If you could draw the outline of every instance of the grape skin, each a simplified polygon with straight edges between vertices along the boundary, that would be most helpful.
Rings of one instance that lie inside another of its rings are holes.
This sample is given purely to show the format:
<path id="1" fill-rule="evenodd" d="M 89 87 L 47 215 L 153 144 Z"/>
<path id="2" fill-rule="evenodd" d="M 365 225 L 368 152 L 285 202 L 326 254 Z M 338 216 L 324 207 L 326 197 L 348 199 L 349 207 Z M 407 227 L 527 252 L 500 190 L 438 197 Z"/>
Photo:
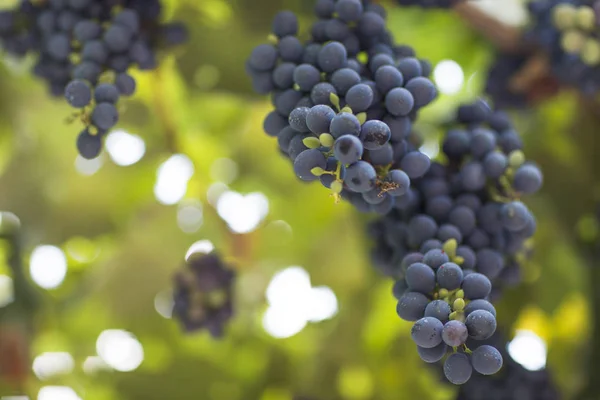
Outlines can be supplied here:
<path id="1" fill-rule="evenodd" d="M 407 292 L 398 301 L 396 309 L 399 316 L 403 319 L 407 321 L 416 321 L 423 317 L 426 307 L 429 302 L 428 298 L 424 295 L 420 293 L 412 292 Z"/>
<path id="2" fill-rule="evenodd" d="M 452 347 L 456 347 L 460 346 L 465 343 L 468 337 L 468 330 L 464 323 L 456 320 L 452 320 L 445 323 L 443 327 L 442 334 L 442 339 L 448 346 Z"/>
<path id="3" fill-rule="evenodd" d="M 411 291 L 419 292 L 426 295 L 432 293 L 435 288 L 436 280 L 434 271 L 427 265 L 420 263 L 414 263 L 407 268 L 406 275 L 406 282 Z"/>
<path id="4" fill-rule="evenodd" d="M 448 348 L 445 343 L 441 342 L 440 344 L 435 347 L 431 348 L 426 348 L 417 346 L 417 350 L 419 355 L 421 359 L 427 363 L 435 363 L 441 360 L 447 352 Z"/>
<path id="5" fill-rule="evenodd" d="M 309 149 L 300 153 L 297 157 L 294 162 L 294 170 L 296 174 L 301 180 L 307 181 L 311 181 L 319 179 L 310 171 L 314 168 L 320 168 L 325 169 L 327 161 L 325 157 L 322 152 L 317 149 Z"/>
<path id="6" fill-rule="evenodd" d="M 442 330 L 444 327 L 440 321 L 431 317 L 424 317 L 415 322 L 411 330 L 411 337 L 419 347 L 428 348 L 433 348 L 442 343 Z"/>
<path id="7" fill-rule="evenodd" d="M 494 315 L 487 311 L 483 310 L 475 310 L 468 315 L 465 322 L 468 330 L 469 336 L 477 340 L 485 340 L 492 336 L 496 329 L 497 324 Z"/>
<path id="8" fill-rule="evenodd" d="M 492 375 L 498 372 L 502 368 L 503 362 L 502 354 L 495 348 L 488 345 L 482 345 L 473 351 L 471 358 L 472 365 L 475 370 L 481 374 L 486 375 Z"/>
<path id="9" fill-rule="evenodd" d="M 456 385 L 460 385 L 466 383 L 470 378 L 472 374 L 472 367 L 470 362 L 468 358 L 465 354 L 459 353 L 454 353 L 449 356 L 446 360 L 444 364 L 444 373 L 447 379 L 452 383 Z"/>

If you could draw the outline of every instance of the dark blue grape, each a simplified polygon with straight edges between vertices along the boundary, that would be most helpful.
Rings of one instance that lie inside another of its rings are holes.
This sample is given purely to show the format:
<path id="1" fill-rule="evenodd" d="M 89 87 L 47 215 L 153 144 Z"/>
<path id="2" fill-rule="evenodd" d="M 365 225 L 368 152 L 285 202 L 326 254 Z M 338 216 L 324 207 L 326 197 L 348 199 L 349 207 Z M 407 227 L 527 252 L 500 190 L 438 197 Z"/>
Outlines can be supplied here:
<path id="1" fill-rule="evenodd" d="M 446 220 L 453 206 L 453 201 L 449 196 L 445 195 L 441 195 L 428 199 L 425 206 L 425 210 L 427 214 L 431 216 L 439 222 Z"/>
<path id="2" fill-rule="evenodd" d="M 460 243 L 462 242 L 463 238 L 461 233 L 459 229 L 453 225 L 449 224 L 444 224 L 439 227 L 437 234 L 437 238 L 443 242 L 453 239 Z"/>
<path id="3" fill-rule="evenodd" d="M 391 114 L 395 116 L 408 116 L 413 109 L 414 105 L 414 99 L 412 95 L 409 91 L 404 88 L 395 88 L 390 90 L 385 97 L 385 103 L 387 111 Z"/>
<path id="4" fill-rule="evenodd" d="M 294 72 L 296 68 L 296 64 L 292 63 L 283 63 L 278 65 L 273 72 L 273 81 L 278 88 L 283 89 L 288 89 L 292 87 L 294 83 Z"/>
<path id="5" fill-rule="evenodd" d="M 368 11 L 363 13 L 358 23 L 358 29 L 360 33 L 366 37 L 376 37 L 382 33 L 385 29 L 385 21 L 382 16 L 372 11 Z"/>
<path id="6" fill-rule="evenodd" d="M 268 71 L 274 69 L 277 59 L 278 54 L 277 50 L 274 46 L 267 44 L 263 44 L 254 48 L 250 56 L 249 61 L 249 65 L 254 69 L 258 71 Z"/>
<path id="7" fill-rule="evenodd" d="M 393 65 L 385 65 L 378 68 L 375 73 L 375 82 L 378 89 L 381 93 L 385 95 L 391 90 L 395 88 L 402 87 L 404 80 L 401 72 Z"/>
<path id="8" fill-rule="evenodd" d="M 472 367 L 468 358 L 465 354 L 459 353 L 452 353 L 446 360 L 444 364 L 444 373 L 447 379 L 452 383 L 456 385 L 461 385 L 467 382 L 470 378 L 472 374 Z"/>
<path id="9" fill-rule="evenodd" d="M 290 113 L 288 121 L 290 126 L 295 130 L 302 133 L 310 132 L 306 122 L 307 116 L 310 110 L 308 107 L 300 107 L 296 108 Z"/>
<path id="10" fill-rule="evenodd" d="M 298 32 L 298 21 L 296 16 L 293 12 L 285 10 L 277 13 L 273 20 L 272 25 L 272 31 L 277 37 L 282 38 L 289 35 L 296 35 Z"/>
<path id="11" fill-rule="evenodd" d="M 81 80 L 73 80 L 66 86 L 64 94 L 67 101 L 70 105 L 76 108 L 82 108 L 86 106 L 90 103 L 92 98 L 92 94 L 91 90 L 89 86 L 85 81 Z"/>
<path id="12" fill-rule="evenodd" d="M 360 0 L 338 0 L 335 6 L 335 11 L 340 19 L 345 22 L 354 22 L 358 21 L 363 12 L 363 8 L 362 4 Z"/>
<path id="13" fill-rule="evenodd" d="M 429 79 L 422 77 L 417 77 L 408 81 L 405 87 L 412 95 L 414 99 L 414 103 L 415 107 L 422 107 L 432 102 L 435 98 L 437 94 L 437 91 L 434 85 Z"/>
<path id="14" fill-rule="evenodd" d="M 464 261 L 461 265 L 462 269 L 471 269 L 475 268 L 476 262 L 476 255 L 473 250 L 466 246 L 459 246 L 456 251 L 456 255 L 462 257 Z"/>
<path id="15" fill-rule="evenodd" d="M 350 113 L 342 112 L 334 117 L 331 121 L 329 132 L 333 137 L 337 138 L 343 135 L 350 135 L 359 136 L 361 131 L 361 125 L 358 119 L 354 115 Z"/>
<path id="16" fill-rule="evenodd" d="M 497 325 L 495 316 L 490 312 L 483 310 L 475 310 L 468 314 L 465 323 L 470 337 L 477 340 L 486 340 L 492 336 L 496 329 Z"/>
<path id="17" fill-rule="evenodd" d="M 277 136 L 281 130 L 288 126 L 288 121 L 278 113 L 272 110 L 263 121 L 263 128 L 267 135 L 272 136 Z"/>
<path id="18" fill-rule="evenodd" d="M 472 351 L 471 360 L 474 370 L 483 375 L 492 375 L 498 372 L 502 368 L 503 362 L 502 356 L 498 350 L 490 345 L 483 345 Z"/>
<path id="19" fill-rule="evenodd" d="M 449 262 L 449 258 L 447 254 L 440 248 L 435 248 L 437 249 L 432 249 L 425 253 L 423 257 L 423 263 L 434 269 L 437 269 L 444 264 Z"/>
<path id="20" fill-rule="evenodd" d="M 97 40 L 93 40 L 84 44 L 81 55 L 83 60 L 93 62 L 97 64 L 103 64 L 107 61 L 108 57 L 108 50 L 102 41 Z"/>
<path id="21" fill-rule="evenodd" d="M 439 320 L 443 323 L 449 322 L 449 316 L 452 311 L 449 304 L 443 300 L 434 300 L 427 305 L 424 313 L 425 317 L 431 317 L 435 318 Z"/>
<path id="22" fill-rule="evenodd" d="M 413 340 L 419 347 L 426 348 L 433 348 L 442 343 L 442 330 L 445 326 L 438 319 L 430 317 L 424 317 L 415 322 L 411 330 L 411 336 Z"/>
<path id="23" fill-rule="evenodd" d="M 88 159 L 93 159 L 99 156 L 102 148 L 102 143 L 100 135 L 91 135 L 87 128 L 79 134 L 76 144 L 79 153 L 83 158 Z"/>
<path id="24" fill-rule="evenodd" d="M 320 71 L 312 65 L 308 64 L 301 64 L 296 67 L 293 73 L 293 79 L 300 89 L 304 91 L 311 91 L 315 85 L 317 85 L 320 81 Z"/>
<path id="25" fill-rule="evenodd" d="M 298 63 L 302 61 L 303 56 L 304 48 L 302 44 L 298 38 L 294 36 L 287 36 L 279 40 L 278 47 L 278 52 L 280 57 L 283 61 L 288 62 Z"/>
<path id="26" fill-rule="evenodd" d="M 468 330 L 465 324 L 457 320 L 452 320 L 445 323 L 443 327 L 442 336 L 443 341 L 450 347 L 458 347 L 464 344 L 468 337 Z"/>
<path id="27" fill-rule="evenodd" d="M 342 96 L 345 96 L 348 91 L 354 86 L 360 83 L 361 79 L 360 75 L 352 69 L 348 68 L 343 68 L 334 72 L 331 77 L 331 81 L 332 85 L 336 88 L 337 93 Z M 354 112 L 358 111 L 353 109 Z"/>
<path id="28" fill-rule="evenodd" d="M 277 96 L 275 100 L 275 107 L 278 113 L 285 117 L 289 117 L 290 113 L 296 108 L 296 104 L 303 98 L 302 93 L 299 92 L 292 89 L 287 89 Z"/>
<path id="29" fill-rule="evenodd" d="M 406 82 L 407 82 L 422 75 L 422 69 L 421 64 L 419 60 L 413 57 L 408 57 L 400 60 L 397 65 L 398 68 L 403 75 Z"/>
<path id="30" fill-rule="evenodd" d="M 94 92 L 94 96 L 96 103 L 101 103 L 105 102 L 109 103 L 116 104 L 119 98 L 120 94 L 118 88 L 114 84 L 110 83 L 103 83 L 96 86 Z"/>
<path id="31" fill-rule="evenodd" d="M 335 10 L 335 4 L 334 0 L 317 0 L 314 9 L 315 13 L 318 18 L 325 19 L 331 18 Z"/>
<path id="32" fill-rule="evenodd" d="M 464 310 L 465 316 L 469 315 L 473 312 L 478 310 L 482 310 L 486 311 L 490 313 L 495 317 L 496 315 L 496 311 L 493 305 L 489 301 L 482 299 L 477 299 L 469 302 L 466 306 Z"/>
<path id="33" fill-rule="evenodd" d="M 508 160 L 506 156 L 502 153 L 498 151 L 493 151 L 486 155 L 483 161 L 483 166 L 485 174 L 490 178 L 496 179 L 502 176 L 505 172 L 508 165 Z"/>
<path id="34" fill-rule="evenodd" d="M 508 230 L 514 232 L 519 231 L 525 228 L 529 221 L 531 217 L 531 215 L 527 207 L 522 202 L 518 201 L 514 201 L 509 203 L 503 204 L 500 210 L 500 218 L 502 222 L 503 227 Z"/>
<path id="35" fill-rule="evenodd" d="M 425 241 L 421 247 L 419 251 L 424 254 L 425 254 L 431 250 L 438 249 L 442 249 L 443 245 L 442 242 L 436 239 L 430 239 L 426 241 Z M 448 261 L 443 261 L 446 262 Z"/>
<path id="36" fill-rule="evenodd" d="M 444 139 L 442 147 L 444 152 L 449 158 L 454 159 L 459 159 L 465 155 L 469 151 L 470 145 L 470 139 L 468 134 L 465 130 L 454 129 L 449 131 L 448 131 Z"/>
<path id="37" fill-rule="evenodd" d="M 375 150 L 381 147 L 388 142 L 391 136 L 391 132 L 388 126 L 383 122 L 376 120 L 367 121 L 362 125 L 360 133 L 360 138 L 363 142 L 364 147 L 369 150 Z"/>
<path id="38" fill-rule="evenodd" d="M 482 158 L 490 152 L 493 151 L 496 146 L 496 138 L 493 132 L 489 130 L 485 129 L 477 129 L 473 131 L 471 139 L 471 152 L 474 157 L 478 158 Z"/>
<path id="39" fill-rule="evenodd" d="M 92 124 L 102 130 L 107 130 L 113 127 L 118 121 L 118 112 L 116 108 L 112 103 L 98 103 L 92 112 L 91 117 Z"/>
<path id="40" fill-rule="evenodd" d="M 465 206 L 457 206 L 449 213 L 448 218 L 448 222 L 453 225 L 457 227 L 461 232 L 463 236 L 469 235 L 474 229 L 476 225 L 476 217 L 474 212 L 469 208 Z"/>
<path id="41" fill-rule="evenodd" d="M 391 131 L 391 140 L 398 142 L 402 141 L 407 138 L 410 132 L 412 127 L 412 123 L 408 117 L 394 117 L 389 115 L 384 118 L 383 122 L 387 124 Z"/>
<path id="42" fill-rule="evenodd" d="M 465 190 L 472 191 L 478 191 L 484 188 L 486 183 L 486 176 L 482 164 L 478 162 L 473 161 L 464 165 L 461 170 L 460 175 L 461 182 L 462 186 Z"/>
<path id="43" fill-rule="evenodd" d="M 354 135 L 344 135 L 335 140 L 333 149 L 334 151 L 334 156 L 343 164 L 352 164 L 360 160 L 362 156 L 364 150 L 362 142 Z"/>
<path id="44" fill-rule="evenodd" d="M 346 94 L 345 98 L 347 105 L 351 108 L 354 113 L 359 113 L 364 111 L 368 109 L 371 105 L 373 101 L 374 95 L 371 87 L 365 84 L 357 84 L 350 88 Z M 372 120 L 367 122 L 373 122 Z"/>
<path id="45" fill-rule="evenodd" d="M 489 249 L 483 249 L 476 253 L 477 257 L 476 266 L 477 271 L 485 275 L 490 279 L 495 279 L 500 273 L 504 267 L 504 260 L 501 254 L 495 250 Z"/>
<path id="46" fill-rule="evenodd" d="M 376 179 L 377 175 L 375 169 L 368 163 L 363 161 L 359 161 L 347 167 L 345 182 L 349 189 L 358 193 L 363 193 L 375 188 Z"/>
<path id="47" fill-rule="evenodd" d="M 299 154 L 294 161 L 294 171 L 297 177 L 304 181 L 312 181 L 320 179 L 310 171 L 314 168 L 321 168 L 324 170 L 326 167 L 327 160 L 321 151 L 317 149 L 308 149 Z"/>
<path id="48" fill-rule="evenodd" d="M 82 20 L 77 23 L 74 28 L 73 33 L 75 39 L 83 43 L 92 40 L 99 38 L 102 32 L 102 27 L 96 21 L 90 20 Z"/>
<path id="49" fill-rule="evenodd" d="M 308 127 L 310 131 L 318 135 L 329 132 L 332 121 L 336 115 L 333 109 L 326 105 L 314 105 L 310 110 L 306 118 L 306 122 Z"/>
<path id="50" fill-rule="evenodd" d="M 347 53 L 345 47 L 341 43 L 337 42 L 330 42 L 322 47 L 318 55 L 318 64 L 322 71 L 329 73 L 333 72 L 346 66 L 347 58 Z"/>
<path id="51" fill-rule="evenodd" d="M 404 170 L 411 179 L 421 178 L 427 171 L 431 165 L 431 161 L 428 156 L 423 153 L 416 151 L 412 151 L 414 152 L 410 152 L 403 157 L 400 164 L 401 169 Z"/>
<path id="52" fill-rule="evenodd" d="M 513 186 L 516 190 L 520 192 L 529 194 L 537 192 L 541 188 L 543 181 L 543 177 L 540 170 L 534 165 L 526 164 L 519 167 L 515 173 L 513 182 Z"/>
<path id="53" fill-rule="evenodd" d="M 453 262 L 448 262 L 443 264 L 437 269 L 436 276 L 437 283 L 443 288 L 450 290 L 452 290 L 460 288 L 463 278 L 463 274 L 461 268 Z"/>
<path id="54" fill-rule="evenodd" d="M 332 94 L 337 94 L 335 88 L 330 83 L 324 82 L 320 82 L 313 87 L 311 93 L 311 99 L 314 104 L 331 104 L 330 98 Z"/>
<path id="55" fill-rule="evenodd" d="M 407 321 L 416 321 L 423 318 L 424 312 L 429 300 L 426 296 L 420 293 L 412 292 L 406 292 L 399 300 L 396 309 L 398 315 L 403 319 Z"/>
<path id="56" fill-rule="evenodd" d="M 399 196 L 403 196 L 409 190 L 410 184 L 410 179 L 406 173 L 401 170 L 394 169 L 389 171 L 386 177 L 385 182 L 391 185 L 391 188 L 387 189 L 387 193 L 395 197 Z"/>
<path id="57" fill-rule="evenodd" d="M 47 46 L 47 51 L 49 55 L 53 58 L 58 61 L 63 61 L 67 59 L 71 50 L 70 40 L 68 36 L 64 34 L 55 34 L 48 39 Z"/>
<path id="58" fill-rule="evenodd" d="M 136 87 L 136 83 L 134 79 L 129 75 L 125 73 L 121 73 L 116 76 L 115 80 L 115 84 L 119 90 L 120 94 L 126 96 L 131 96 L 135 91 Z"/>
<path id="59" fill-rule="evenodd" d="M 125 27 L 118 25 L 111 25 L 104 33 L 103 40 L 109 50 L 113 52 L 118 53 L 123 52 L 127 50 L 131 42 L 132 37 L 132 33 Z"/>
<path id="60" fill-rule="evenodd" d="M 419 355 L 421 359 L 427 363 L 435 363 L 441 360 L 446 354 L 448 348 L 446 344 L 442 342 L 438 346 L 431 348 L 426 348 L 418 346 L 417 349 Z"/>
<path id="61" fill-rule="evenodd" d="M 465 294 L 465 298 L 470 300 L 481 299 L 485 299 L 491 293 L 492 285 L 489 279 L 485 275 L 478 273 L 472 273 L 464 277 L 462 284 L 462 288 Z"/>
<path id="62" fill-rule="evenodd" d="M 410 265 L 406 271 L 406 282 L 410 290 L 428 295 L 434 291 L 436 283 L 435 274 L 433 270 L 429 266 L 422 263 L 415 263 Z"/>
<path id="63" fill-rule="evenodd" d="M 391 165 L 394 161 L 394 151 L 392 146 L 389 142 L 384 144 L 381 148 L 374 150 L 367 150 L 369 161 L 375 166 L 386 166 Z"/>

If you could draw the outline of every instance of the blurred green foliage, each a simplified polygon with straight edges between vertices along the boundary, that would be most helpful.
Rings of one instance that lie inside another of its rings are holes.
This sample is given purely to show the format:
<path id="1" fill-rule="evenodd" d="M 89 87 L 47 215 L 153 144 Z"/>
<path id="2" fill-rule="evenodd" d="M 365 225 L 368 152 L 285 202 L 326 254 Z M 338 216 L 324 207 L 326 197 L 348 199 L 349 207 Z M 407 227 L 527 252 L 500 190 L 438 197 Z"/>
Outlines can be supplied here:
<path id="1" fill-rule="evenodd" d="M 5 60 L 0 71 L 0 208 L 20 217 L 24 267 L 28 265 L 27 255 L 40 243 L 62 247 L 69 260 L 66 280 L 55 290 L 36 290 L 39 307 L 21 307 L 20 298 L 0 312 L 0 331 L 18 332 L 31 359 L 46 351 L 70 352 L 76 362 L 72 373 L 41 381 L 31 372 L 30 359 L 21 387 L 7 381 L 0 383 L 0 395 L 29 394 L 33 399 L 42 385 L 70 385 L 84 400 L 209 400 L 290 400 L 293 394 L 305 394 L 321 400 L 412 399 L 450 400 L 455 389 L 440 382 L 437 372 L 420 361 L 409 337 L 409 324 L 397 318 L 390 284 L 370 267 L 368 257 L 369 242 L 363 231 L 367 217 L 359 216 L 347 204 L 336 204 L 320 186 L 297 182 L 287 162 L 277 154 L 275 141 L 262 133 L 262 120 L 270 107 L 269 100 L 252 94 L 243 64 L 252 47 L 266 39 L 274 12 L 285 7 L 302 13 L 303 30 L 310 24 L 310 2 L 305 0 L 167 0 L 167 17 L 185 21 L 192 32 L 189 44 L 174 55 L 166 55 L 156 72 L 136 74 L 139 91 L 127 105 L 119 127 L 144 139 L 147 151 L 141 161 L 130 167 L 117 166 L 104 153 L 100 169 L 90 177 L 75 169 L 77 124 L 64 123 L 70 111 L 64 101 L 47 98 L 42 84 L 29 76 L 30 61 Z M 589 262 L 579 248 L 580 235 L 592 241 L 599 228 L 584 217 L 593 211 L 599 166 L 596 116 L 582 108 L 577 95 L 567 92 L 532 111 L 515 115 L 530 157 L 539 162 L 546 174 L 545 190 L 529 202 L 539 219 L 535 258 L 526 265 L 524 286 L 507 294 L 498 311 L 503 326 L 533 330 L 549 344 L 549 362 L 567 399 L 584 384 L 590 331 Z M 169 290 L 172 272 L 181 265 L 188 246 L 200 239 L 210 239 L 221 252 L 234 258 L 240 271 L 236 289 L 237 314 L 224 340 L 214 341 L 206 334 L 184 336 L 174 322 L 161 316 L 155 309 L 155 296 Z M 433 142 L 459 102 L 479 96 L 494 49 L 452 13 L 389 8 L 389 25 L 399 42 L 411 44 L 434 64 L 448 58 L 462 65 L 467 82 L 460 94 L 443 96 L 424 113 L 419 130 Z M 339 314 L 331 320 L 310 325 L 290 339 L 274 339 L 264 332 L 261 321 L 266 306 L 264 291 L 274 272 L 298 264 L 310 271 L 312 284 L 330 286 L 338 296 Z M 217 180 L 211 166 L 222 157 L 236 161 L 239 174 L 228 186 L 239 193 L 262 192 L 269 200 L 269 214 L 257 230 L 243 235 L 231 233 L 208 199 L 207 190 Z M 198 232 L 184 233 L 177 225 L 178 206 L 160 205 L 152 194 L 158 167 L 175 152 L 188 155 L 195 167 L 184 201 L 201 201 L 204 219 Z M 124 329 L 134 334 L 144 347 L 144 362 L 134 372 L 83 371 L 85 359 L 96 354 L 97 336 L 106 329 Z M 1 248 L 0 273 L 11 275 L 7 246 Z M 1 363 L 17 368 L 7 358 Z"/>

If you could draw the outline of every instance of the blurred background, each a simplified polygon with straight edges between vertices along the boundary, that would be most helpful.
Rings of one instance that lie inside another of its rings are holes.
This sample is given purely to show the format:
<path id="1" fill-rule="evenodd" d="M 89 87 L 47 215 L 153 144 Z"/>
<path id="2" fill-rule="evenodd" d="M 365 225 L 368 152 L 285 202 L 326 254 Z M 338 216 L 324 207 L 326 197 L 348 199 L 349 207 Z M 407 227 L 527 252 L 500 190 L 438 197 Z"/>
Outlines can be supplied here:
<path id="1" fill-rule="evenodd" d="M 449 400 L 456 397 L 456 388 L 442 382 L 439 371 L 420 361 L 410 337 L 410 324 L 397 318 L 390 282 L 369 265 L 370 240 L 364 230 L 369 217 L 357 213 L 347 203 L 336 204 L 323 187 L 301 183 L 276 149 L 278 144 L 262 132 L 262 120 L 271 107 L 269 99 L 253 94 L 243 66 L 252 47 L 266 40 L 273 15 L 282 8 L 298 12 L 304 33 L 311 24 L 312 0 L 164 0 L 166 18 L 184 21 L 190 30 L 189 44 L 163 58 L 158 71 L 136 74 L 138 92 L 126 105 L 119 126 L 108 135 L 103 156 L 91 162 L 78 157 L 74 142 L 80 126 L 65 122 L 71 111 L 65 101 L 48 98 L 45 87 L 28 73 L 32 61 L 2 57 L 0 69 L 0 331 L 0 398 L 4 400 L 196 400 L 289 400 L 299 395 L 318 400 L 416 399 Z M 600 255 L 593 245 L 599 235 L 594 213 L 600 189 L 598 109 L 567 89 L 558 95 L 512 115 L 524 138 L 526 154 L 541 165 L 546 178 L 544 190 L 527 202 L 539 221 L 534 258 L 523 269 L 524 283 L 499 302 L 499 322 L 510 331 L 510 356 L 528 370 L 550 369 L 564 399 L 577 398 L 599 372 L 586 366 L 587 355 L 600 352 L 592 318 L 599 310 Z M 386 3 L 389 27 L 399 43 L 408 43 L 434 64 L 433 77 L 442 96 L 422 114 L 418 128 L 425 138 L 423 148 L 432 158 L 438 153 L 441 125 L 450 118 L 458 104 L 481 96 L 497 47 L 455 12 L 405 9 Z M 182 266 L 187 251 L 214 247 L 233 262 L 238 272 L 235 289 L 235 316 L 222 340 L 214 340 L 205 332 L 186 336 L 171 318 L 172 274 Z M 528 21 L 521 0 L 482 0 L 473 4 L 504 23 L 518 28 Z M 3 9 L 15 2 L 1 1 Z"/>

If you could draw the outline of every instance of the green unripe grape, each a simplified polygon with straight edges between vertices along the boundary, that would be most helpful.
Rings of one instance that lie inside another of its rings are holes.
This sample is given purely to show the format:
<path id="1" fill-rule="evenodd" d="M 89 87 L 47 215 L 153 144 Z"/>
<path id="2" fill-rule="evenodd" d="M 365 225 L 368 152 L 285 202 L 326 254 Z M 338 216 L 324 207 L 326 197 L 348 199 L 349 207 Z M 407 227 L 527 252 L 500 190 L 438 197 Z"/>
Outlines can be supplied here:
<path id="1" fill-rule="evenodd" d="M 455 320 L 457 318 L 458 314 L 455 310 L 454 312 L 450 313 L 449 318 L 451 320 Z"/>
<path id="2" fill-rule="evenodd" d="M 561 47 L 565 52 L 570 53 L 579 54 L 582 50 L 586 42 L 586 35 L 579 31 L 574 29 L 566 31 L 561 38 Z"/>
<path id="3" fill-rule="evenodd" d="M 311 169 L 311 173 L 316 176 L 320 176 L 324 174 L 325 170 L 323 168 L 319 167 L 315 167 Z"/>
<path id="4" fill-rule="evenodd" d="M 303 139 L 303 143 L 307 148 L 312 149 L 318 148 L 321 147 L 321 144 L 318 138 L 314 137 L 310 136 L 312 137 L 307 137 Z"/>
<path id="5" fill-rule="evenodd" d="M 525 157 L 524 153 L 520 150 L 515 150 L 509 154 L 509 165 L 514 168 L 517 168 L 522 165 L 525 161 Z"/>
<path id="6" fill-rule="evenodd" d="M 457 291 L 455 295 L 457 299 L 464 299 L 464 295 L 465 295 L 463 290 L 461 289 Z"/>
<path id="7" fill-rule="evenodd" d="M 440 298 L 444 298 L 448 296 L 449 294 L 448 290 L 443 288 L 439 290 L 439 294 Z"/>
<path id="8" fill-rule="evenodd" d="M 319 136 L 319 140 L 322 145 L 326 147 L 332 147 L 334 143 L 334 139 L 333 136 L 328 133 L 324 133 Z"/>
<path id="9" fill-rule="evenodd" d="M 583 62 L 587 65 L 591 66 L 595 66 L 600 65 L 600 44 L 597 39 L 589 38 L 585 43 L 582 50 L 581 54 L 581 58 Z"/>
<path id="10" fill-rule="evenodd" d="M 560 30 L 564 30 L 569 29 L 575 26 L 576 22 L 576 17 L 577 9 L 573 5 L 569 4 L 562 3 L 554 7 L 552 16 L 554 25 Z"/>
<path id="11" fill-rule="evenodd" d="M 577 9 L 576 14 L 576 20 L 577 26 L 586 31 L 594 31 L 596 24 L 596 18 L 594 10 L 588 6 L 582 6 Z"/>
<path id="12" fill-rule="evenodd" d="M 454 301 L 453 305 L 453 309 L 457 312 L 463 311 L 465 306 L 465 302 L 464 299 L 460 298 L 458 298 Z"/>
<path id="13" fill-rule="evenodd" d="M 342 182 L 338 181 L 335 181 L 331 183 L 330 188 L 332 191 L 333 192 L 338 194 L 342 192 L 343 186 Z"/>

